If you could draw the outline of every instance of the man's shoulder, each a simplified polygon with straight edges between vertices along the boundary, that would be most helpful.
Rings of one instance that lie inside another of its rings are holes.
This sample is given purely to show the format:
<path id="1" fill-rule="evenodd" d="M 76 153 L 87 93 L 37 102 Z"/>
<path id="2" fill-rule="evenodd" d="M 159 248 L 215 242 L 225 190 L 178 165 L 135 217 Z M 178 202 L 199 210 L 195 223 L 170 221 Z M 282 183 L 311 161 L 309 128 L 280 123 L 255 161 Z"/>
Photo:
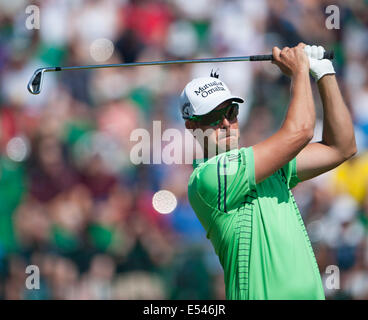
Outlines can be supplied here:
<path id="1" fill-rule="evenodd" d="M 191 175 L 189 182 L 190 187 L 195 182 L 197 187 L 205 188 L 201 191 L 208 191 L 208 189 L 217 189 L 218 185 L 218 180 L 221 176 L 231 174 L 233 170 L 228 170 L 233 166 L 239 164 L 241 161 L 242 153 L 244 153 L 246 148 L 242 148 L 238 149 L 234 149 L 217 155 L 205 161 L 197 161 L 193 172 Z"/>
<path id="2" fill-rule="evenodd" d="M 206 160 L 196 161 L 196 165 L 190 177 L 188 188 L 195 188 L 199 191 L 209 191 L 205 189 L 217 188 L 215 182 L 217 175 L 217 165 L 219 161 L 221 155 L 218 155 Z"/>
<path id="3" fill-rule="evenodd" d="M 241 148 L 239 149 L 235 149 L 219 154 L 208 159 L 195 160 L 195 164 L 193 174 L 197 172 L 210 172 L 217 169 L 222 164 L 220 163 L 225 163 L 235 161 L 241 158 L 241 153 L 247 148 Z"/>

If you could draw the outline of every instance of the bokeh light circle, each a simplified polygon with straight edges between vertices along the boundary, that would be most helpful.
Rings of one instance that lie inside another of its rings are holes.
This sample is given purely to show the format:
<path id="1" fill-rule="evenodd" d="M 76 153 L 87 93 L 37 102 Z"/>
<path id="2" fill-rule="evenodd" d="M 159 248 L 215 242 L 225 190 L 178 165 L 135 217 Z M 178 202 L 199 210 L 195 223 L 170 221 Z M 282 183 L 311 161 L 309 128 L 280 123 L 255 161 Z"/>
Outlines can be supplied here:
<path id="1" fill-rule="evenodd" d="M 168 214 L 170 213 L 176 208 L 177 204 L 177 200 L 174 194 L 171 192 L 167 190 L 160 190 L 154 194 L 152 201 L 153 206 L 156 211 L 162 214 Z"/>
<path id="2" fill-rule="evenodd" d="M 93 59 L 97 62 L 104 62 L 109 59 L 112 55 L 114 51 L 114 45 L 112 41 L 108 39 L 104 38 L 100 38 L 93 41 L 90 47 L 90 54 Z"/>

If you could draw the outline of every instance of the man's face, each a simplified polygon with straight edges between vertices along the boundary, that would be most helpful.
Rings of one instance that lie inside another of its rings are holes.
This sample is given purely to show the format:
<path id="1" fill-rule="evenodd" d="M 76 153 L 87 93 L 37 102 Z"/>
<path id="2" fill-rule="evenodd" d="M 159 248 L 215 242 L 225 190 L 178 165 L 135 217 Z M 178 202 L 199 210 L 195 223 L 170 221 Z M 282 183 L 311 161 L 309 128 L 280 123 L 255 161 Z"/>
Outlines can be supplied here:
<path id="1" fill-rule="evenodd" d="M 198 129 L 205 131 L 209 129 L 211 130 L 208 136 L 208 145 L 204 145 L 203 148 L 206 150 L 216 147 L 218 148 L 218 153 L 225 152 L 235 148 L 238 148 L 239 134 L 238 120 L 237 118 L 230 120 L 220 113 L 219 119 L 220 119 L 219 123 L 215 125 L 205 125 L 200 122 L 191 120 L 186 120 L 186 127 L 193 130 Z M 217 107 L 211 112 L 221 110 L 228 109 L 232 102 L 231 100 L 224 102 Z"/>

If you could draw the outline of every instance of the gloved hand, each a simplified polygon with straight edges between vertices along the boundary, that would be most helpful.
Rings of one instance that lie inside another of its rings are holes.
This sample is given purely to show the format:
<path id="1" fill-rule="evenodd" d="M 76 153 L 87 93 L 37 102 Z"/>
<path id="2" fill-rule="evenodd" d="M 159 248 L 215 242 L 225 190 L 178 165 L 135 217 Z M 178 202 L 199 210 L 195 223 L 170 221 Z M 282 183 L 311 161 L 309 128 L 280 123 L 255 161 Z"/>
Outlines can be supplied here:
<path id="1" fill-rule="evenodd" d="M 332 63 L 331 60 L 327 59 L 322 59 L 324 54 L 325 50 L 322 46 L 318 46 L 318 47 L 314 45 L 312 46 L 307 45 L 303 48 L 309 58 L 310 66 L 310 72 L 313 77 L 317 83 L 323 76 L 324 76 L 328 74 L 335 74 L 335 71 Z"/>

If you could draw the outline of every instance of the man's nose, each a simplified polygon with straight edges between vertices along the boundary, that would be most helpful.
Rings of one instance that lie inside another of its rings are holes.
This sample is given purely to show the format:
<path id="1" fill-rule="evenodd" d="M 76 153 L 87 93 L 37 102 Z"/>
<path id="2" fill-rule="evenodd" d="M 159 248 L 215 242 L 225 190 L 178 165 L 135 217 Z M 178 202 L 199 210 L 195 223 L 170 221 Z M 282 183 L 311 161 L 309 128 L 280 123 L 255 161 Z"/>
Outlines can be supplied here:
<path id="1" fill-rule="evenodd" d="M 226 128 L 230 127 L 231 124 L 230 123 L 228 119 L 224 116 L 223 115 L 223 119 L 220 126 L 222 127 L 220 128 Z"/>

